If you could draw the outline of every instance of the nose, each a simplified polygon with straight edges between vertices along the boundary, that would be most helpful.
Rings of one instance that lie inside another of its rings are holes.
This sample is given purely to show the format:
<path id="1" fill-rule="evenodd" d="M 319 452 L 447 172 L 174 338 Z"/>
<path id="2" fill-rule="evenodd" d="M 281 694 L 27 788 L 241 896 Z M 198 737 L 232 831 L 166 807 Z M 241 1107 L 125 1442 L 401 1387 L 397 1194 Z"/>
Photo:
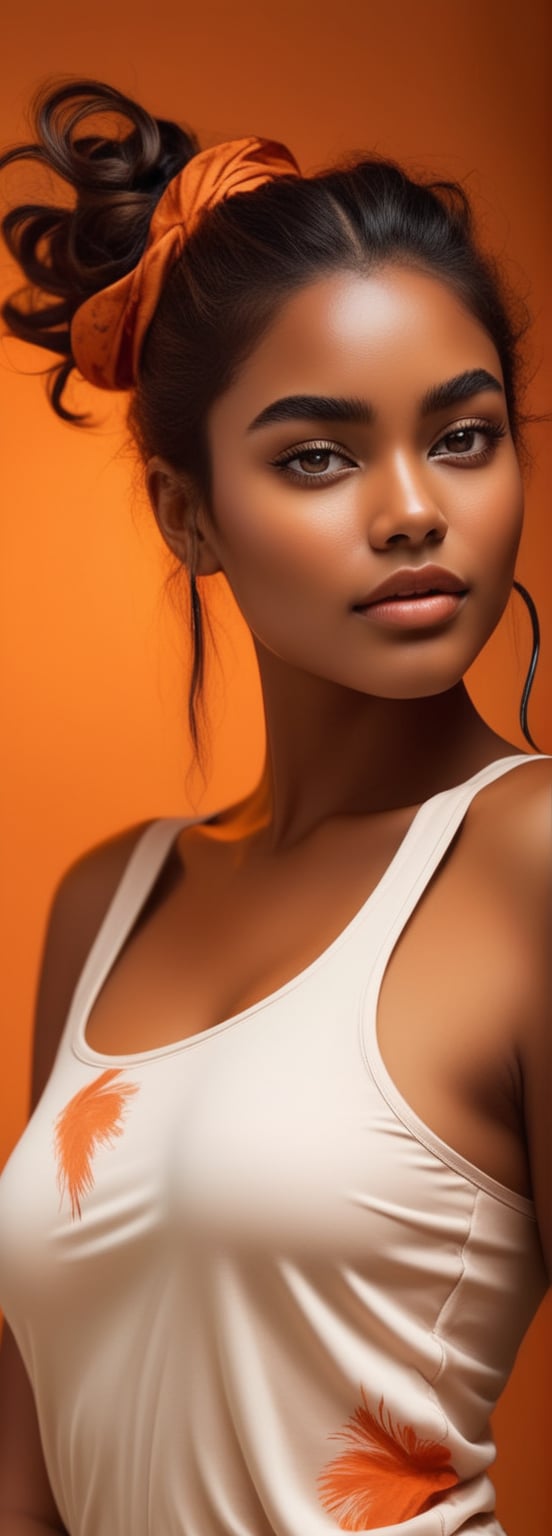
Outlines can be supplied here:
<path id="1" fill-rule="evenodd" d="M 448 520 L 442 508 L 436 500 L 434 490 L 428 482 L 427 471 L 409 456 L 397 454 L 392 463 L 382 467 L 378 485 L 372 485 L 371 512 L 369 516 L 369 539 L 374 548 L 383 548 L 392 543 L 403 542 L 421 546 L 425 541 L 442 542 L 448 529 Z"/>

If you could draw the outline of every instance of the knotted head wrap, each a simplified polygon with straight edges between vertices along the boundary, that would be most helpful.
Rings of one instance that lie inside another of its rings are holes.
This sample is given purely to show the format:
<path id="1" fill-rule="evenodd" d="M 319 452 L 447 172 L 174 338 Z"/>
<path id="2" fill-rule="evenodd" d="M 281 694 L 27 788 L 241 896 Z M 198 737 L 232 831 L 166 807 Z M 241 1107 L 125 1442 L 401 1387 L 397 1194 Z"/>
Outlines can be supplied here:
<path id="1" fill-rule="evenodd" d="M 200 152 L 170 181 L 155 208 L 145 249 L 136 267 L 122 278 L 89 298 L 75 312 L 71 327 L 72 352 L 77 366 L 84 377 L 99 388 L 126 390 L 135 384 L 142 342 L 155 310 L 169 269 L 177 259 L 203 211 L 234 194 L 251 191 L 281 175 L 301 175 L 299 167 L 290 151 L 282 144 L 253 136 L 225 142 Z"/>

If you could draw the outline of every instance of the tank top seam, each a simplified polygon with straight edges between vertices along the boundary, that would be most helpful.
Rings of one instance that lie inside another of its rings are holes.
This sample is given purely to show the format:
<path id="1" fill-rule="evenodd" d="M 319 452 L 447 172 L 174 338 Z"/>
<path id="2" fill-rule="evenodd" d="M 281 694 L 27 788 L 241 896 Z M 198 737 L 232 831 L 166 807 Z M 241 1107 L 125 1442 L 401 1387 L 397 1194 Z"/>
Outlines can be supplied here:
<path id="1" fill-rule="evenodd" d="M 479 1187 L 475 1187 L 473 1193 L 472 1205 L 467 1222 L 467 1228 L 459 1250 L 459 1272 L 442 1303 L 432 1327 L 431 1334 L 434 1341 L 439 1350 L 441 1358 L 436 1373 L 428 1379 L 433 1390 L 446 1368 L 447 1360 L 446 1341 L 441 1331 L 443 1318 L 460 1289 L 466 1274 L 466 1253 L 472 1234 L 476 1212 L 482 1191 Z"/>

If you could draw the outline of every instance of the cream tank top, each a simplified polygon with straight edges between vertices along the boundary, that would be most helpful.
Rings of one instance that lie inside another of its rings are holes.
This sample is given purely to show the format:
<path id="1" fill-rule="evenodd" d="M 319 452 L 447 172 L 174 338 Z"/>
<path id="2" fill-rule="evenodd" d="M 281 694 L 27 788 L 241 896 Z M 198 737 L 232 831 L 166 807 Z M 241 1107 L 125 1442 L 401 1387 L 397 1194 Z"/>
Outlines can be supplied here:
<path id="1" fill-rule="evenodd" d="M 343 931 L 314 962 L 267 997 L 211 1028 L 160 1048 L 123 1056 L 103 1055 L 87 1046 L 87 1016 L 176 839 L 190 818 L 159 818 L 139 838 L 89 954 L 75 991 L 49 1082 L 0 1179 L 0 1302 L 17 1341 L 33 1388 L 46 1466 L 57 1505 L 70 1536 L 323 1536 L 340 1530 L 400 1536 L 500 1536 L 489 1471 L 495 1452 L 488 1420 L 547 1285 L 532 1203 L 475 1167 L 430 1130 L 399 1094 L 380 1057 L 375 1023 L 379 989 L 390 954 L 479 788 L 541 756 L 507 756 L 423 803 L 377 887 Z"/>

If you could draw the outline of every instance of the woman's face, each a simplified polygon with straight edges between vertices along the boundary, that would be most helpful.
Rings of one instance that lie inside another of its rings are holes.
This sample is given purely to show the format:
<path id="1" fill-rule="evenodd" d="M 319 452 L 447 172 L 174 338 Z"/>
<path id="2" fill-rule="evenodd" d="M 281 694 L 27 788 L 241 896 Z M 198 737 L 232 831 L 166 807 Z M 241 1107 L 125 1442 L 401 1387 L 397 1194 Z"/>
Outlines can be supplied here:
<path id="1" fill-rule="evenodd" d="M 367 278 L 342 272 L 311 283 L 288 300 L 229 390 L 214 405 L 209 416 L 215 525 L 205 524 L 208 540 L 257 643 L 294 668 L 379 697 L 413 698 L 445 691 L 458 682 L 493 631 L 508 601 L 522 525 L 523 485 L 508 422 L 501 367 L 492 340 L 443 282 L 420 271 L 389 267 Z M 446 616 L 430 623 L 422 614 L 393 623 L 392 604 L 379 615 L 354 609 L 398 569 L 418 570 L 430 563 L 454 572 L 465 592 Z M 318 404 L 285 406 L 285 419 L 258 420 L 275 402 L 293 396 L 317 396 Z M 364 419 L 350 419 L 344 406 L 337 420 L 330 401 L 355 399 Z M 441 400 L 425 398 L 440 386 Z"/>

